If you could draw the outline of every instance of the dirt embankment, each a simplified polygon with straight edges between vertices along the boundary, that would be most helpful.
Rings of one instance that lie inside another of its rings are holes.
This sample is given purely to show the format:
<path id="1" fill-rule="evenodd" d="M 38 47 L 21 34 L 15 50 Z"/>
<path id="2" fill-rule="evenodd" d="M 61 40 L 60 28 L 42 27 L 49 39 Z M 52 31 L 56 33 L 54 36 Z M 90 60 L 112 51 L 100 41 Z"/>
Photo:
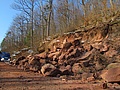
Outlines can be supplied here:
<path id="1" fill-rule="evenodd" d="M 32 88 L 31 90 L 37 89 L 40 90 L 46 89 L 47 90 L 50 88 L 54 90 L 99 90 L 103 89 L 112 90 L 119 90 L 120 88 L 120 37 L 118 33 L 111 34 L 110 32 L 111 28 L 110 24 L 102 24 L 102 25 L 98 27 L 93 27 L 88 29 L 80 30 L 82 29 L 77 30 L 74 32 L 70 32 L 51 40 L 50 39 L 46 41 L 40 46 L 39 50 L 39 54 L 24 56 L 24 54 L 11 62 L 13 66 L 14 64 L 14 71 L 9 71 L 13 69 L 11 69 L 7 68 L 8 67 L 12 68 L 12 67 L 1 64 L 1 66 L 6 68 L 1 68 L 2 72 L 0 81 L 2 82 L 1 87 L 2 88 L 8 88 L 4 86 L 8 86 L 11 87 L 10 83 L 12 84 L 13 83 L 17 82 L 16 88 L 20 88 L 25 87 L 22 89 L 28 89 Z M 11 79 L 9 75 L 8 78 L 7 77 L 8 73 L 10 75 L 15 75 Z M 19 71 L 17 72 L 13 72 L 19 69 L 20 69 L 24 71 L 21 72 Z M 4 70 L 8 70 L 6 74 L 5 72 L 4 74 Z M 21 85 L 17 80 L 22 82 Z M 13 82 L 8 82 L 10 81 L 8 80 L 13 80 Z M 119 28 L 119 25 L 115 26 Z M 19 68 L 17 69 L 15 68 L 16 67 Z M 20 76 L 16 76 L 19 75 L 20 73 Z M 115 31 L 118 32 L 118 30 Z M 113 36 L 116 35 L 116 37 Z M 5 79 L 4 77 L 5 74 Z M 55 77 L 57 78 L 52 78 Z"/>

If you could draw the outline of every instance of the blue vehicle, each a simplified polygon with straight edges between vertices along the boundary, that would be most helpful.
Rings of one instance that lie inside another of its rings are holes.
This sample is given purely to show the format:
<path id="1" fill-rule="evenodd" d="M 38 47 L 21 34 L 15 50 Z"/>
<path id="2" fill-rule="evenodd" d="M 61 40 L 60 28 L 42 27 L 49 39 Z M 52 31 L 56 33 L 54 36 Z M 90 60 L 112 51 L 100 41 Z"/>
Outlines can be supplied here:
<path id="1" fill-rule="evenodd" d="M 10 53 L 4 52 L 0 52 L 0 61 L 9 62 L 10 60 Z"/>

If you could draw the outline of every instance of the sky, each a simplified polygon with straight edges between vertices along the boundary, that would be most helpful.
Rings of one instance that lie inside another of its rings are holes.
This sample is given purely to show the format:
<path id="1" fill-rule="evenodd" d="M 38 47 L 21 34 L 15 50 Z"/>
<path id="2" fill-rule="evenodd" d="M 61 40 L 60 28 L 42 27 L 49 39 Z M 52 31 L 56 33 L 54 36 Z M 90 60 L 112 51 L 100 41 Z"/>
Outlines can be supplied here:
<path id="1" fill-rule="evenodd" d="M 0 0 L 0 43 L 1 43 L 5 36 L 11 24 L 13 19 L 17 13 L 17 11 L 11 8 L 11 6 L 14 2 L 14 0 Z"/>

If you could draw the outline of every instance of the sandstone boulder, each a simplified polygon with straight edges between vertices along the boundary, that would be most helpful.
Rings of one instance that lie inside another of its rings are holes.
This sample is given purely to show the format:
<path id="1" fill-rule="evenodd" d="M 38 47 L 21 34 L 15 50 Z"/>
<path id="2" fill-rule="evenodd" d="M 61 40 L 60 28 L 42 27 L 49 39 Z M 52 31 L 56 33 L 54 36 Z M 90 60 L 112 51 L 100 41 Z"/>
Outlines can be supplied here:
<path id="1" fill-rule="evenodd" d="M 41 66 L 39 65 L 41 65 L 40 62 L 40 58 L 38 57 L 34 57 L 29 60 L 28 61 L 29 64 L 34 66 L 35 65 Z"/>
<path id="2" fill-rule="evenodd" d="M 33 57 L 29 60 L 28 61 L 29 67 L 30 65 L 29 69 L 32 71 L 37 72 L 39 70 L 40 70 L 41 67 L 40 58 L 36 56 L 34 57 Z"/>
<path id="3" fill-rule="evenodd" d="M 42 53 L 34 55 L 41 58 L 41 59 L 45 59 L 47 57 L 47 53 L 45 52 Z"/>
<path id="4" fill-rule="evenodd" d="M 72 75 L 72 73 L 71 66 L 69 65 L 65 66 L 60 66 L 60 69 L 58 70 L 60 70 L 62 75 Z"/>
<path id="5" fill-rule="evenodd" d="M 106 69 L 117 68 L 115 67 L 120 67 L 120 63 L 110 63 L 106 68 Z"/>
<path id="6" fill-rule="evenodd" d="M 51 60 L 55 60 L 55 58 L 57 58 L 60 54 L 60 52 L 56 52 L 48 54 L 48 58 L 53 59 Z"/>
<path id="7" fill-rule="evenodd" d="M 117 68 L 112 68 L 105 71 L 101 76 L 105 81 L 112 83 L 120 83 L 120 67 L 115 67 Z"/>
<path id="8" fill-rule="evenodd" d="M 54 65 L 48 63 L 48 64 L 43 65 L 41 69 L 41 73 L 45 76 L 58 76 L 56 75 L 61 74 L 61 71 L 57 69 Z"/>
<path id="9" fill-rule="evenodd" d="M 93 77 L 93 73 L 88 73 L 84 72 L 83 74 L 82 72 L 81 79 L 83 82 L 91 82 L 95 80 L 94 75 Z"/>
<path id="10" fill-rule="evenodd" d="M 81 65 L 79 64 L 81 63 L 75 63 L 72 67 L 72 71 L 74 74 L 75 75 L 82 73 L 83 73 L 83 70 Z"/>
<path id="11" fill-rule="evenodd" d="M 93 48 L 92 50 L 85 53 L 78 59 L 82 59 L 80 60 L 84 59 L 82 60 L 87 59 L 91 54 L 92 56 L 92 54 L 95 50 Z"/>
<path id="12" fill-rule="evenodd" d="M 83 67 L 88 67 L 89 65 L 90 60 L 89 62 L 89 60 L 85 60 L 80 62 Z"/>
<path id="13" fill-rule="evenodd" d="M 33 67 L 31 64 L 29 70 L 36 72 L 37 72 L 41 69 L 40 68 L 38 65 L 34 65 Z"/>
<path id="14" fill-rule="evenodd" d="M 26 58 L 23 56 L 19 57 L 14 63 L 15 65 L 19 65 L 20 61 L 24 60 Z"/>
<path id="15" fill-rule="evenodd" d="M 74 47 L 79 46 L 80 46 L 80 41 L 81 40 L 77 39 L 75 40 L 74 40 L 72 44 L 73 44 Z"/>
<path id="16" fill-rule="evenodd" d="M 63 46 L 62 50 L 65 51 L 67 51 L 72 45 L 72 43 L 70 42 L 66 42 Z"/>
<path id="17" fill-rule="evenodd" d="M 83 54 L 83 50 L 80 48 L 75 48 L 72 52 L 67 55 L 66 56 L 67 61 L 68 59 L 73 58 L 79 57 Z"/>

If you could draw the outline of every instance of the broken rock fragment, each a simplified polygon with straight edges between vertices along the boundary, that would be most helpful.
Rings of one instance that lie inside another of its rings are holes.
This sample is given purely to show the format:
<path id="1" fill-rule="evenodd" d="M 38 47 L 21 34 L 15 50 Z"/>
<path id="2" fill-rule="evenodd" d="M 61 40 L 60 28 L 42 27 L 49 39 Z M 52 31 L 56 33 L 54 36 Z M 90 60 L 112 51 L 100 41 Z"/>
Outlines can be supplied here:
<path id="1" fill-rule="evenodd" d="M 101 77 L 106 81 L 110 83 L 120 83 L 120 67 L 115 67 L 117 68 L 113 68 L 109 69 L 102 74 Z"/>
<path id="2" fill-rule="evenodd" d="M 41 69 L 41 73 L 45 76 L 54 76 L 52 77 L 59 75 L 57 74 L 61 74 L 61 71 L 57 69 L 54 65 L 48 63 L 48 64 L 43 65 Z"/>

